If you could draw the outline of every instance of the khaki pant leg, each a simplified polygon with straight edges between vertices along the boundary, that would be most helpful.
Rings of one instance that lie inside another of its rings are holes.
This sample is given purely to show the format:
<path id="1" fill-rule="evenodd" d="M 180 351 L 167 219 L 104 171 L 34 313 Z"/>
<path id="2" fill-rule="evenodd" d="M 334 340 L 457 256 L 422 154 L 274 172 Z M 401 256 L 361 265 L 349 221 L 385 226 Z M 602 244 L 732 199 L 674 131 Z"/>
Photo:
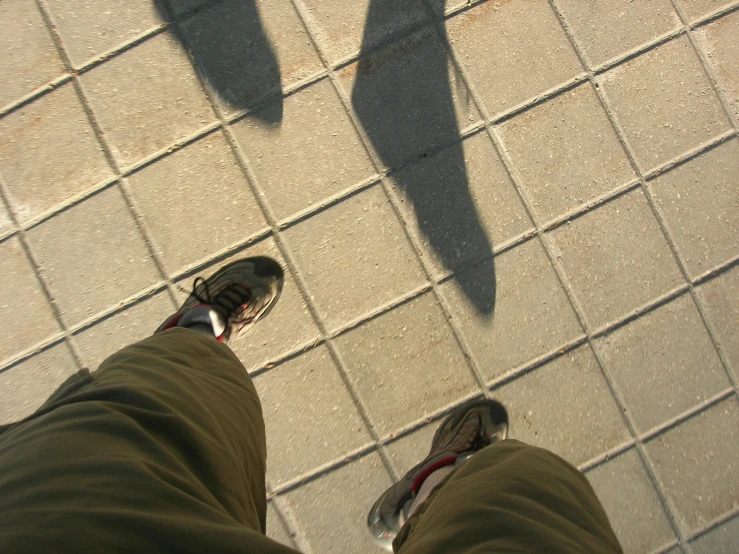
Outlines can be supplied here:
<path id="1" fill-rule="evenodd" d="M 622 551 L 603 509 L 592 488 L 581 473 L 553 453 L 512 440 L 506 440 L 484 449 L 459 466 L 407 523 L 393 544 L 399 554 L 508 553 L 529 552 L 618 553 Z"/>
<path id="2" fill-rule="evenodd" d="M 265 489 L 266 442 L 260 402 L 246 370 L 228 347 L 202 334 L 175 328 L 128 347 L 108 358 L 94 374 L 79 375 L 69 380 L 36 413 L 25 420 L 2 429 L 0 436 L 0 552 L 235 552 L 282 553 L 295 552 L 264 537 L 266 512 Z"/>

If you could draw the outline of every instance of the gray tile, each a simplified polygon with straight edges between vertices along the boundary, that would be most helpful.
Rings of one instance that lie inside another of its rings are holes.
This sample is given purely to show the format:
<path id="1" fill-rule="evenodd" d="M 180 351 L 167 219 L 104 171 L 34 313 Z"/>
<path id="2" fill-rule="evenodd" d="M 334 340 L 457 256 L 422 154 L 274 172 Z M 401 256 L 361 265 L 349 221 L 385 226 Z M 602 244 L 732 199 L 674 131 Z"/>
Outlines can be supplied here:
<path id="1" fill-rule="evenodd" d="M 75 335 L 76 351 L 89 370 L 95 370 L 107 358 L 123 348 L 150 336 L 166 318 L 175 312 L 176 308 L 169 297 L 168 293 L 164 291 L 147 298 L 123 311 L 111 316 Z"/>
<path id="2" fill-rule="evenodd" d="M 34 228 L 27 234 L 31 248 L 35 254 L 50 290 L 67 324 L 75 324 L 105 309 L 116 305 L 121 301 L 157 281 L 159 276 L 139 233 L 117 188 L 112 188 L 100 193 Z"/>
<path id="3" fill-rule="evenodd" d="M 268 227 L 246 179 L 223 135 L 218 131 L 132 175 L 129 179 L 130 187 L 135 203 L 168 271 L 176 272 L 209 256 L 225 249 Z"/>
<path id="4" fill-rule="evenodd" d="M 267 507 L 267 517 L 266 522 L 267 536 L 283 545 L 285 545 L 295 549 L 295 545 L 283 523 L 278 515 L 273 502 L 268 502 Z"/>
<path id="5" fill-rule="evenodd" d="M 22 97 L 64 73 L 64 66 L 46 26 L 34 0 L 4 0 L 0 6 L 0 52 L 4 53 L 0 60 L 0 73 L 3 77 L 0 87 L 0 108 Z"/>
<path id="6" fill-rule="evenodd" d="M 230 346 L 248 370 L 261 368 L 296 348 L 319 340 L 320 334 L 290 271 L 286 266 L 281 254 L 272 238 L 261 241 L 219 263 L 200 272 L 201 275 L 208 275 L 227 263 L 250 256 L 267 256 L 279 261 L 285 272 L 285 280 L 280 298 L 270 313 L 247 333 L 231 341 Z M 188 292 L 192 287 L 192 277 L 180 282 Z"/>
<path id="7" fill-rule="evenodd" d="M 629 440 L 629 434 L 619 410 L 602 375 L 594 356 L 587 346 L 583 346 L 542 366 L 495 391 L 496 396 L 507 408 L 511 424 L 510 437 L 552 451 L 577 466 Z"/>
<path id="8" fill-rule="evenodd" d="M 278 219 L 284 218 L 362 181 L 373 174 L 371 165 L 330 81 L 324 80 L 285 99 L 267 106 L 234 125 L 234 132 L 254 171 L 261 189 Z M 270 125 L 271 114 L 276 110 L 280 111 L 281 124 Z"/>
<path id="9" fill-rule="evenodd" d="M 115 156 L 123 166 L 127 166 L 164 148 L 201 128 L 216 119 L 200 86 L 186 55 L 175 39 L 167 33 L 163 33 L 112 59 L 81 76 L 88 97 Z"/>
<path id="10" fill-rule="evenodd" d="M 442 276 L 446 271 L 460 269 L 478 260 L 492 257 L 492 249 L 534 228 L 514 187 L 487 134 L 483 132 L 453 145 L 430 157 L 391 175 L 390 180 L 399 199 L 399 206 L 407 227 L 423 249 L 425 256 L 435 275 Z"/>
<path id="11" fill-rule="evenodd" d="M 605 509 L 612 526 L 625 552 L 640 553 L 654 551 L 676 540 L 675 536 L 657 494 L 636 450 L 632 449 L 589 471 L 586 475 Z"/>
<path id="12" fill-rule="evenodd" d="M 389 168 L 396 167 L 407 161 L 424 158 L 433 150 L 451 142 L 460 135 L 460 131 L 478 119 L 477 111 L 461 77 L 452 64 L 442 41 L 433 28 L 427 28 L 378 51 L 341 70 L 338 75 L 342 87 L 351 98 L 351 103 L 357 118 L 383 165 Z"/>
<path id="13" fill-rule="evenodd" d="M 406 293 L 424 282 L 424 276 L 391 206 L 382 189 L 375 186 L 288 229 L 283 235 L 296 258 L 296 262 L 306 282 L 313 301 L 324 316 L 329 329 L 335 328 Z"/>
<path id="14" fill-rule="evenodd" d="M 686 38 L 681 37 L 612 69 L 598 78 L 609 100 L 615 115 L 633 149 L 637 161 L 642 169 L 646 170 L 680 155 L 730 128 L 728 120 L 697 56 Z"/>
<path id="15" fill-rule="evenodd" d="M 0 360 L 8 358 L 59 331 L 51 309 L 18 238 L 12 237 L 0 243 L 0 270 L 4 279 L 4 288 L 8 294 L 4 294 L 0 307 L 0 328 L 4 329 L 0 337 Z"/>
<path id="16" fill-rule="evenodd" d="M 688 16 L 690 20 L 694 20 L 726 7 L 734 3 L 730 0 L 678 0 L 678 2 L 682 7 Z"/>
<path id="17" fill-rule="evenodd" d="M 69 377 L 78 370 L 66 344 L 62 343 L 46 350 L 19 364 L 0 372 L 0 425 L 17 421 L 30 415 L 41 406 L 52 393 Z"/>
<path id="18" fill-rule="evenodd" d="M 612 201 L 560 227 L 547 236 L 563 266 L 573 290 L 582 305 L 587 319 L 593 327 L 598 328 L 637 308 L 683 283 L 683 278 L 658 224 L 642 192 L 637 190 Z"/>
<path id="19" fill-rule="evenodd" d="M 739 319 L 739 298 L 736 293 L 739 288 L 739 268 L 734 268 L 703 284 L 696 291 L 704 307 L 708 320 L 712 325 L 722 352 L 727 359 L 729 364 L 733 369 L 735 377 L 739 380 L 739 328 L 736 323 Z"/>
<path id="20" fill-rule="evenodd" d="M 691 546 L 694 554 L 709 554 L 739 552 L 739 516 L 734 516 L 733 518 L 715 528 L 691 542 Z"/>
<path id="21" fill-rule="evenodd" d="M 635 3 L 629 0 L 598 0 L 586 2 L 575 0 L 559 0 L 558 5 L 591 67 L 596 66 L 649 42 L 659 36 L 683 25 L 669 0 L 655 0 Z"/>
<path id="22" fill-rule="evenodd" d="M 441 292 L 485 378 L 490 381 L 532 359 L 552 351 L 583 334 L 563 289 L 543 249 L 536 239 L 495 257 L 494 264 L 487 262 L 480 264 L 459 277 L 457 281 L 450 281 L 441 286 Z M 491 315 L 482 314 L 477 307 L 489 297 L 491 286 L 494 290 L 494 304 Z"/>
<path id="23" fill-rule="evenodd" d="M 739 234 L 739 142 L 734 140 L 722 145 L 659 177 L 649 185 L 658 211 L 665 222 L 679 254 L 691 276 L 695 277 L 739 255 L 736 238 Z"/>
<path id="24" fill-rule="evenodd" d="M 215 94 L 218 103 L 223 112 L 229 116 L 254 106 L 269 95 L 279 94 L 282 88 L 298 82 L 323 69 L 312 43 L 290 1 L 286 0 L 259 0 L 255 1 L 227 0 L 186 20 L 182 26 L 185 39 L 196 65 Z"/>
<path id="25" fill-rule="evenodd" d="M 0 172 L 7 186 L 14 211 L 21 222 L 37 216 L 60 203 L 90 187 L 112 177 L 112 173 L 72 85 L 68 83 L 57 90 L 14 112 L 0 120 Z"/>
<path id="26" fill-rule="evenodd" d="M 380 316 L 337 338 L 335 342 L 354 385 L 378 434 L 384 436 L 475 392 L 477 386 L 447 322 L 433 295 L 427 294 Z"/>
<path id="27" fill-rule="evenodd" d="M 390 479 L 377 454 L 370 454 L 301 487 L 285 494 L 298 520 L 298 525 L 304 530 L 313 552 L 351 552 L 371 554 L 379 554 L 384 552 L 374 541 L 366 526 L 367 511 L 390 484 Z"/>
<path id="28" fill-rule="evenodd" d="M 402 476 L 425 458 L 428 454 L 430 450 L 433 437 L 441 422 L 440 420 L 425 425 L 419 429 L 405 436 L 386 445 L 385 450 L 395 471 L 398 476 Z"/>
<path id="29" fill-rule="evenodd" d="M 138 36 L 159 26 L 167 19 L 159 13 L 156 0 L 90 0 L 83 2 L 72 0 L 49 0 L 48 4 L 55 25 L 60 35 L 67 53 L 74 67 L 80 67 L 90 59 L 133 39 Z"/>
<path id="30" fill-rule="evenodd" d="M 546 221 L 586 203 L 635 177 L 624 151 L 595 93 L 588 83 L 525 112 L 499 126 L 499 132 L 511 158 L 520 182 L 532 200 L 533 209 L 542 220 Z"/>
<path id="31" fill-rule="evenodd" d="M 739 119 L 739 15 L 736 11 L 704 27 L 699 28 L 694 35 L 714 70 L 719 87 L 728 101 L 735 118 Z"/>
<path id="32" fill-rule="evenodd" d="M 597 340 L 597 346 L 601 353 L 603 361 L 621 391 L 627 408 L 634 419 L 638 431 L 644 432 L 689 409 L 731 386 L 716 352 L 690 295 L 683 295 L 677 299 Z"/>
<path id="33" fill-rule="evenodd" d="M 304 0 L 316 28 L 316 38 L 331 63 L 377 47 L 377 45 L 401 34 L 408 29 L 422 24 L 426 18 L 423 2 L 397 2 L 393 0 L 345 0 L 339 3 L 327 3 L 320 0 Z"/>
<path id="34" fill-rule="evenodd" d="M 267 475 L 272 485 L 276 486 L 336 459 L 370 442 L 370 437 L 358 412 L 326 348 L 321 346 L 255 377 L 254 383 L 261 400 L 265 420 L 268 452 Z"/>
<path id="35" fill-rule="evenodd" d="M 474 85 L 491 115 L 507 110 L 582 73 L 583 69 L 558 20 L 547 2 L 485 2 L 452 18 L 446 25 L 452 44 L 461 62 L 467 69 Z"/>
<path id="36" fill-rule="evenodd" d="M 739 452 L 739 404 L 736 397 L 732 397 L 650 441 L 646 445 L 647 451 L 654 464 L 657 477 L 661 482 L 666 494 L 675 505 L 675 514 L 683 529 L 689 532 L 695 531 L 730 510 L 735 509 L 739 506 Z"/>

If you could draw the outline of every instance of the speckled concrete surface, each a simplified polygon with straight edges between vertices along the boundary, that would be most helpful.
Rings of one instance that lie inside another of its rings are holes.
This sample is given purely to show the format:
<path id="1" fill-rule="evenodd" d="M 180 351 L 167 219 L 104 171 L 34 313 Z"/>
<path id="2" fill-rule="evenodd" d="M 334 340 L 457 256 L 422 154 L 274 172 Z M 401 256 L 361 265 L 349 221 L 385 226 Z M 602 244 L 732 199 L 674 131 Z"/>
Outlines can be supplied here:
<path id="1" fill-rule="evenodd" d="M 628 552 L 735 552 L 739 504 L 739 265 L 739 111 L 739 2 L 726 0 L 485 0 L 344 0 L 0 0 L 0 256 L 4 285 L 0 314 L 0 416 L 7 423 L 30 413 L 69 375 L 81 367 L 94 368 L 113 351 L 149 334 L 184 297 L 193 278 L 238 257 L 271 254 L 288 269 L 284 296 L 270 317 L 233 345 L 262 395 L 268 434 L 269 535 L 309 552 L 377 552 L 364 526 L 366 511 L 384 488 L 423 456 L 440 417 L 468 398 L 489 394 L 511 409 L 512 436 L 554 450 L 587 472 Z"/>

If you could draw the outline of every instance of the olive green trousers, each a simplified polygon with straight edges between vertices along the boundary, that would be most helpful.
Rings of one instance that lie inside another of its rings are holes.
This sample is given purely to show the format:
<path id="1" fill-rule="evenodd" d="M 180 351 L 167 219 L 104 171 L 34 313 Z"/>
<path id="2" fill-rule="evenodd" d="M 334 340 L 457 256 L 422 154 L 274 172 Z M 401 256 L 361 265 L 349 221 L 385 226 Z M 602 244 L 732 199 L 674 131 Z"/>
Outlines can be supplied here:
<path id="1" fill-rule="evenodd" d="M 246 370 L 228 347 L 204 335 L 185 329 L 172 329 L 128 347 L 108 358 L 94 374 L 80 373 L 67 380 L 37 412 L 22 421 L 0 428 L 0 553 L 94 552 L 291 553 L 296 552 L 265 537 L 265 484 L 266 442 L 260 401 Z M 621 552 L 603 509 L 586 481 L 573 467 L 551 453 L 511 440 L 485 449 L 460 466 L 407 524 L 396 541 L 402 554 L 509 552 Z"/>

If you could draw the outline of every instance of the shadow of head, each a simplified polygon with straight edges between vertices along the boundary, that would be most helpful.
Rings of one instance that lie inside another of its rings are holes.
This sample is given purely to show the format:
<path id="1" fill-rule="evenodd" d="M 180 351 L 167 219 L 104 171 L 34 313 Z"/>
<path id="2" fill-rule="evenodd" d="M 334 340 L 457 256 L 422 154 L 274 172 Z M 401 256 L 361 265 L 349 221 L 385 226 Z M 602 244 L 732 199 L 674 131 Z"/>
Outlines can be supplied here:
<path id="1" fill-rule="evenodd" d="M 267 108 L 258 110 L 254 117 L 270 125 L 278 125 L 282 121 L 281 76 L 279 64 L 273 47 L 263 26 L 255 0 L 228 0 L 197 10 L 181 21 L 174 34 L 191 54 L 196 71 L 200 73 L 220 102 L 227 114 L 248 110 L 262 103 L 267 99 L 274 99 Z M 173 14 L 179 14 L 186 10 L 184 0 L 153 0 L 162 21 L 170 21 Z M 194 1 L 188 0 L 186 4 L 190 8 Z M 173 10 L 179 2 L 181 8 Z"/>

